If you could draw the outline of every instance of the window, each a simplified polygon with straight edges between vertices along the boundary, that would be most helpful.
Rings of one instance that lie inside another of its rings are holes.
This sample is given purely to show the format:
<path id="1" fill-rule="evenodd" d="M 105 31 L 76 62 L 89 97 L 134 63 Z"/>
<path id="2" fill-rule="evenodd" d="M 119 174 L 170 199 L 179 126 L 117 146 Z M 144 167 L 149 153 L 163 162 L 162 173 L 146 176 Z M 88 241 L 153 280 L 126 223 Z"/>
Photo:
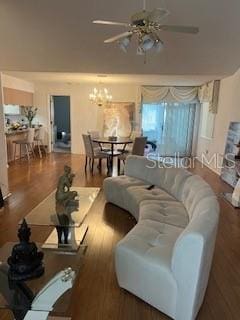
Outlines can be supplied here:
<path id="1" fill-rule="evenodd" d="M 181 156 L 190 156 L 192 151 L 192 145 L 194 126 L 196 104 L 171 103 L 163 102 L 158 104 L 143 104 L 142 109 L 142 129 L 144 136 L 147 136 L 149 141 L 156 143 L 157 147 L 156 153 L 161 156 L 173 156 L 177 153 Z"/>
<path id="2" fill-rule="evenodd" d="M 155 143 L 158 141 L 162 141 L 163 128 L 165 109 L 165 105 L 166 104 L 163 103 L 159 104 L 143 104 L 142 113 L 142 128 L 144 135 L 148 137 L 148 141 L 149 140 Z"/>

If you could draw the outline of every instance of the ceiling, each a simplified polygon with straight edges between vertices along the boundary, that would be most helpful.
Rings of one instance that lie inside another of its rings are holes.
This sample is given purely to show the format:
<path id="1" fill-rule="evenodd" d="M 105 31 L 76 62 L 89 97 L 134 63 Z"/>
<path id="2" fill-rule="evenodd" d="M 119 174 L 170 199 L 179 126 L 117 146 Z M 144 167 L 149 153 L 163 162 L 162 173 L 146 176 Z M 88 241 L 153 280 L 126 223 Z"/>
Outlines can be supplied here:
<path id="1" fill-rule="evenodd" d="M 201 76 L 186 75 L 182 76 L 160 75 L 141 75 L 119 74 L 107 74 L 109 75 L 103 74 L 100 75 L 96 74 L 74 73 L 38 72 L 3 72 L 10 76 L 26 80 L 35 83 L 61 83 L 70 84 L 87 83 L 91 83 L 95 84 L 99 82 L 109 84 L 122 84 L 155 85 L 172 86 L 170 85 L 185 86 L 197 86 L 217 78 L 217 76 L 199 75 Z"/>
<path id="2" fill-rule="evenodd" d="M 143 57 L 135 55 L 136 48 L 134 44 L 127 54 L 119 50 L 116 44 L 104 44 L 102 40 L 126 30 L 122 27 L 94 25 L 90 22 L 95 19 L 104 19 L 122 21 L 128 21 L 131 14 L 142 9 L 142 0 L 89 0 L 85 1 L 77 0 L 0 0 L 0 70 L 15 71 L 33 71 L 89 73 L 159 75 L 200 75 L 210 77 L 215 76 L 222 77 L 233 73 L 240 67 L 240 0 L 147 0 L 147 9 L 152 9 L 156 7 L 166 7 L 171 13 L 166 22 L 170 24 L 191 25 L 197 26 L 201 29 L 199 35 L 187 35 L 162 32 L 161 37 L 165 44 L 164 50 L 159 54 L 153 53 L 148 55 L 146 64 L 144 64 Z"/>

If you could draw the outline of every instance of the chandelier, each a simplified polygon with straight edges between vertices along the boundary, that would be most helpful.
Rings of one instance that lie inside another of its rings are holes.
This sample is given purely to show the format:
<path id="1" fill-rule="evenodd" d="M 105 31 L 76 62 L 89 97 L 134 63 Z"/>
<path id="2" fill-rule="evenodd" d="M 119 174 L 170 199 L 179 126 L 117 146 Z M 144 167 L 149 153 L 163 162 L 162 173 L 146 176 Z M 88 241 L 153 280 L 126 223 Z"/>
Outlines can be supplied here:
<path id="1" fill-rule="evenodd" d="M 105 105 L 109 104 L 112 100 L 112 96 L 108 91 L 106 88 L 100 89 L 94 88 L 93 92 L 89 94 L 89 100 L 94 103 L 100 107 L 104 105 Z"/>

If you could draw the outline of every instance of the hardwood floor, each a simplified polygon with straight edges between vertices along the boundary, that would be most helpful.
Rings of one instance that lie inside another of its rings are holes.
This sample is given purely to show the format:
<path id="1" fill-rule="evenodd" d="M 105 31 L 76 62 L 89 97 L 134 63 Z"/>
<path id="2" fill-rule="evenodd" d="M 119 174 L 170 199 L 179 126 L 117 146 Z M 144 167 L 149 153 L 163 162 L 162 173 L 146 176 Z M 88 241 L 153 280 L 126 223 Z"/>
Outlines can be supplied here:
<path id="1" fill-rule="evenodd" d="M 127 212 L 110 204 L 106 204 L 102 191 L 94 204 L 87 218 L 89 229 L 86 239 L 88 246 L 83 265 L 73 296 L 71 308 L 74 320 L 163 320 L 169 318 L 132 295 L 118 287 L 114 270 L 113 254 L 115 245 L 136 223 Z M 101 186 L 106 174 L 99 174 L 96 168 L 94 176 L 84 174 L 84 158 L 80 156 L 67 154 L 53 154 L 41 160 L 33 160 L 29 166 L 27 161 L 10 166 L 9 172 L 10 188 L 12 195 L 9 199 L 4 210 L 0 212 L 0 246 L 9 241 L 16 240 L 17 225 L 20 219 L 55 189 L 57 180 L 65 164 L 71 165 L 76 175 L 74 186 Z M 240 211 L 234 209 L 221 198 L 219 198 L 221 213 L 215 253 L 208 287 L 204 303 L 198 315 L 198 320 L 240 320 Z M 205 167 L 203 169 L 199 163 L 192 171 L 202 176 L 212 187 L 217 194 L 223 191 L 232 190 L 229 186 L 222 182 L 218 176 Z M 44 241 L 50 232 L 50 228 L 40 227 L 32 229 L 32 240 L 40 242 Z M 13 319 L 9 312 L 0 309 L 0 320 Z"/>

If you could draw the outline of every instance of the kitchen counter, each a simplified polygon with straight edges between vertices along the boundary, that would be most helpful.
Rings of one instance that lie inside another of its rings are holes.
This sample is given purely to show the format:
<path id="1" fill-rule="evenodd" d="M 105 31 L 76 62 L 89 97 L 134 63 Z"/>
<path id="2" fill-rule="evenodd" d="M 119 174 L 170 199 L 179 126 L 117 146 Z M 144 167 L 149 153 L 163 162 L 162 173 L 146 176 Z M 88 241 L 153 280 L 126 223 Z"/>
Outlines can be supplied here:
<path id="1" fill-rule="evenodd" d="M 5 132 L 6 136 L 16 135 L 28 132 L 28 129 L 21 129 L 13 130 L 9 129 L 9 130 Z"/>
<path id="2" fill-rule="evenodd" d="M 7 147 L 7 151 L 8 163 L 14 161 L 14 154 L 15 144 L 12 142 L 18 140 L 22 140 L 26 139 L 27 135 L 28 129 L 19 129 L 17 130 L 9 130 L 5 132 L 6 138 Z M 18 145 L 16 151 L 16 158 L 19 158 L 20 154 L 20 150 Z M 25 150 L 26 149 L 22 148 L 22 156 L 26 155 L 25 154 Z M 35 131 L 37 131 L 40 129 L 36 128 L 35 127 Z"/>

